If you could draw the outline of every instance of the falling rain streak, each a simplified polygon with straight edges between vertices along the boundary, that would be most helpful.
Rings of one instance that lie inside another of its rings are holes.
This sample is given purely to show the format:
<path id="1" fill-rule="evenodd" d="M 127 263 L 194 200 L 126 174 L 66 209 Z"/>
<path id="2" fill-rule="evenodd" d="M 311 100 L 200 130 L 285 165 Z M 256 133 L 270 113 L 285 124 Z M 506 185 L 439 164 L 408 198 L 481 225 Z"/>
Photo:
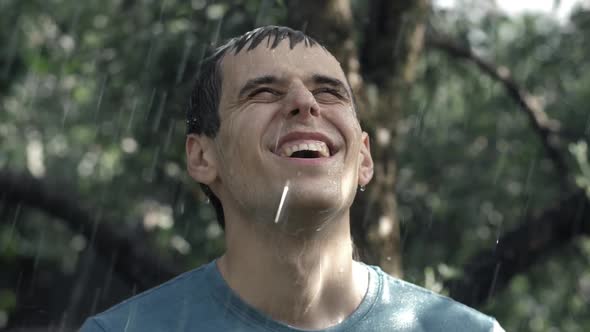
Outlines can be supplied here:
<path id="1" fill-rule="evenodd" d="M 139 98 L 136 95 L 133 99 L 130 115 L 129 113 L 129 120 L 128 120 L 126 132 L 129 134 L 133 134 L 133 130 L 135 115 L 137 109 L 138 103 Z"/>
<path id="2" fill-rule="evenodd" d="M 159 129 L 163 114 L 165 110 L 166 103 L 168 95 L 167 91 L 163 91 L 160 101 L 155 117 L 152 121 L 152 132 L 155 132 Z"/>
<path id="3" fill-rule="evenodd" d="M 282 211 L 289 189 L 289 180 L 287 180 L 286 184 L 285 184 L 277 210 L 274 222 L 277 223 L 278 223 L 281 216 Z"/>
<path id="4" fill-rule="evenodd" d="M 488 294 L 488 299 L 492 297 L 494 295 L 495 289 L 496 284 L 498 276 L 502 263 L 500 262 L 498 263 L 497 263 L 494 269 L 493 277 L 491 282 Z"/>
<path id="5" fill-rule="evenodd" d="M 182 82 L 181 81 L 184 76 L 185 71 L 188 59 L 189 59 L 189 55 L 191 54 L 194 44 L 195 43 L 191 40 L 187 41 L 185 44 L 181 60 L 179 65 L 177 69 L 177 72 L 175 81 L 175 85 L 177 85 Z"/>
<path id="6" fill-rule="evenodd" d="M 10 246 L 13 239 L 15 228 L 19 218 L 21 210 L 21 203 L 17 204 L 11 224 L 10 229 L 8 233 L 7 239 L 4 246 L 3 251 L 7 250 L 9 246 Z"/>
<path id="7" fill-rule="evenodd" d="M 104 93 L 107 82 L 107 77 L 106 75 L 101 79 L 100 90 L 97 99 L 94 115 L 94 121 L 97 121 L 100 114 L 103 98 Z"/>

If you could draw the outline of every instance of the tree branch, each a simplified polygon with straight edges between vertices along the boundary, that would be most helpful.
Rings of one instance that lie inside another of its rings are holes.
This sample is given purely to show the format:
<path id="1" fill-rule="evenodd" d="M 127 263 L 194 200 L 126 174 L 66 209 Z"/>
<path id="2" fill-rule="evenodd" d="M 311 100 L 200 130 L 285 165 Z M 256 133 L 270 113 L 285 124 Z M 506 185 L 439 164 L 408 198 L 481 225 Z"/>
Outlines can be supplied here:
<path id="1" fill-rule="evenodd" d="M 446 283 L 446 288 L 450 289 L 450 296 L 459 301 L 471 306 L 481 305 L 496 293 L 506 287 L 511 279 L 519 273 L 525 272 L 531 266 L 553 251 L 570 243 L 577 236 L 584 234 L 590 234 L 590 203 L 584 191 L 580 190 L 551 208 L 544 211 L 537 216 L 530 216 L 517 228 L 502 235 L 494 250 L 484 250 L 473 256 L 463 270 L 464 274 L 460 280 L 453 280 Z"/>
<path id="2" fill-rule="evenodd" d="M 508 94 L 520 107 L 526 114 L 535 132 L 541 140 L 543 146 L 558 172 L 564 181 L 569 174 L 568 167 L 558 145 L 560 138 L 560 126 L 559 122 L 550 118 L 544 111 L 540 101 L 534 96 L 518 86 L 511 74 L 510 70 L 504 66 L 497 66 L 475 54 L 472 49 L 459 44 L 448 37 L 430 33 L 427 38 L 427 46 L 444 52 L 452 56 L 471 62 L 477 66 L 491 78 L 500 82 L 504 87 Z"/>
<path id="3" fill-rule="evenodd" d="M 380 87 L 389 86 L 392 79 L 400 80 L 404 83 L 411 84 L 414 80 L 415 66 L 423 48 L 425 26 L 425 22 L 430 6 L 430 0 L 404 1 L 375 0 L 370 2 L 370 16 L 364 32 L 364 42 L 360 53 L 363 77 Z"/>
<path id="4" fill-rule="evenodd" d="M 103 219 L 96 209 L 83 207 L 79 205 L 80 200 L 73 191 L 62 188 L 49 188 L 45 183 L 26 174 L 19 174 L 6 170 L 0 170 L 0 199 L 3 204 L 22 204 L 39 209 L 52 216 L 60 219 L 74 232 L 80 232 L 88 239 L 99 255 L 105 258 L 107 262 L 112 262 L 114 270 L 129 282 L 137 285 L 140 290 L 152 287 L 178 274 L 182 270 L 163 261 L 146 247 L 143 242 L 125 233 L 121 227 L 117 229 L 113 226 L 116 222 Z"/>

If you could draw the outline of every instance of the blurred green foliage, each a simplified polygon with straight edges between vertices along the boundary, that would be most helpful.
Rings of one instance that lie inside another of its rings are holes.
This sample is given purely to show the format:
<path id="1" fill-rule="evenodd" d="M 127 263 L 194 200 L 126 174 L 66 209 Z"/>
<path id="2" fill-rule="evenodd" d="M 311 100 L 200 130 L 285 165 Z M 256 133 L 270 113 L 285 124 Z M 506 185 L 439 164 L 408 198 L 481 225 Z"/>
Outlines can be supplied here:
<path id="1" fill-rule="evenodd" d="M 247 0 L 235 1 L 174 0 L 40 1 L 3 0 L 0 11 L 5 14 L 0 27 L 0 79 L 0 168 L 26 171 L 59 189 L 70 188 L 76 200 L 97 207 L 105 220 L 116 222 L 116 227 L 139 235 L 163 256 L 189 269 L 212 259 L 223 251 L 223 237 L 213 212 L 196 185 L 184 172 L 184 113 L 192 80 L 207 47 L 259 25 L 284 22 L 287 13 L 282 1 Z M 399 172 L 397 186 L 403 242 L 405 278 L 444 293 L 441 281 L 461 277 L 461 265 L 482 248 L 493 248 L 500 234 L 518 225 L 529 212 L 542 210 L 559 200 L 559 179 L 526 118 L 499 83 L 482 74 L 476 67 L 428 49 L 421 60 L 417 82 L 407 96 L 407 110 L 399 124 L 397 142 Z M 579 173 L 577 183 L 590 189 L 587 142 L 590 138 L 590 69 L 590 12 L 579 9 L 566 23 L 539 14 L 512 18 L 498 12 L 480 10 L 475 4 L 451 10 L 435 10 L 430 18 L 432 28 L 452 35 L 492 62 L 507 66 L 521 86 L 538 97 L 551 117 L 560 121 L 565 137 L 573 142 L 569 161 Z M 583 237 L 512 280 L 507 290 L 491 298 L 483 311 L 497 317 L 507 331 L 590 331 L 590 240 Z M 2 206 L 0 229 L 0 254 L 3 262 L 24 258 L 45 262 L 64 275 L 76 275 L 89 243 L 75 231 L 35 210 L 22 206 Z M 0 310 L 9 312 L 16 305 L 12 290 L 0 290 Z M 366 12 L 363 2 L 353 1 L 357 14 Z M 356 17 L 360 39 L 364 18 Z"/>
<path id="2" fill-rule="evenodd" d="M 576 177 L 576 184 L 585 190 L 589 198 L 590 196 L 590 162 L 588 159 L 588 147 L 587 142 L 581 141 L 577 143 L 569 145 L 570 151 L 574 157 L 579 167 L 580 173 Z"/>
<path id="3" fill-rule="evenodd" d="M 409 109 L 401 124 L 398 189 L 405 241 L 404 256 L 407 278 L 427 285 L 433 267 L 434 279 L 445 280 L 451 278 L 438 264 L 442 262 L 457 270 L 481 248 L 493 248 L 500 235 L 523 222 L 525 216 L 552 206 L 560 199 L 559 177 L 524 114 L 499 83 L 482 74 L 476 67 L 432 50 L 425 54 L 421 74 L 408 99 Z M 573 170 L 586 169 L 588 153 L 582 148 L 590 138 L 590 114 L 587 107 L 590 73 L 587 69 L 590 52 L 590 45 L 584 35 L 588 33 L 588 11 L 576 11 L 569 22 L 559 22 L 549 16 L 533 15 L 512 18 L 493 11 L 477 17 L 477 4 L 460 9 L 436 13 L 430 19 L 435 29 L 456 36 L 481 56 L 500 66 L 505 64 L 522 88 L 539 98 L 549 116 L 561 122 L 563 152 Z M 588 252 L 580 249 L 588 247 L 589 239 L 580 239 L 533 267 L 529 273 L 517 276 L 505 291 L 492 297 L 483 310 L 496 316 L 507 331 L 581 331 L 589 329 Z M 568 151 L 567 142 L 578 141 L 575 162 Z M 580 175 L 577 183 L 585 183 L 586 176 Z"/>

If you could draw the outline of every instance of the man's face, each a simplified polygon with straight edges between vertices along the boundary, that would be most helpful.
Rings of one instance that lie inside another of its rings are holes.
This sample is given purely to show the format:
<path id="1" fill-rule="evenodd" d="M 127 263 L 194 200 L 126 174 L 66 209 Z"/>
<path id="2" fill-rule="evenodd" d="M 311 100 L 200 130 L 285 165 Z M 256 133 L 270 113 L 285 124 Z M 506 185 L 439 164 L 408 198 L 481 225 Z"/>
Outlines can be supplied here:
<path id="1" fill-rule="evenodd" d="M 373 174 L 366 132 L 362 132 L 353 109 L 352 96 L 339 63 L 321 47 L 307 47 L 301 44 L 290 50 L 288 41 L 284 41 L 274 49 L 267 48 L 264 41 L 253 50 L 227 54 L 222 61 L 222 94 L 219 108 L 221 127 L 215 142 L 217 154 L 218 179 L 217 192 L 228 216 L 228 208 L 248 217 L 264 221 L 274 221 L 286 184 L 289 188 L 280 215 L 303 217 L 325 221 L 348 212 L 358 185 L 365 185 Z M 283 217 L 280 222 L 289 222 Z"/>

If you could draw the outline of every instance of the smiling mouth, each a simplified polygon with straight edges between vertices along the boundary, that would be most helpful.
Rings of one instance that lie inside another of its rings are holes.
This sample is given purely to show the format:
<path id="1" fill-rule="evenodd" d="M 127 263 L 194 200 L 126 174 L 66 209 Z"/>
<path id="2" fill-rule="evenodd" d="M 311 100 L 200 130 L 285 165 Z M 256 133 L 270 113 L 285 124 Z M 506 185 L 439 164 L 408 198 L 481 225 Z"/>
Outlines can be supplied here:
<path id="1" fill-rule="evenodd" d="M 281 137 L 277 142 L 275 148 L 270 150 L 276 155 L 283 158 L 284 158 L 302 161 L 317 162 L 328 159 L 334 156 L 338 151 L 337 145 L 326 135 L 318 132 L 293 131 Z"/>
<path id="2" fill-rule="evenodd" d="M 323 158 L 328 158 L 332 155 L 329 147 L 324 142 L 320 141 L 303 141 L 301 142 L 296 142 L 284 144 L 278 152 L 278 155 L 282 157 L 293 158 L 302 158 L 306 159 Z"/>

